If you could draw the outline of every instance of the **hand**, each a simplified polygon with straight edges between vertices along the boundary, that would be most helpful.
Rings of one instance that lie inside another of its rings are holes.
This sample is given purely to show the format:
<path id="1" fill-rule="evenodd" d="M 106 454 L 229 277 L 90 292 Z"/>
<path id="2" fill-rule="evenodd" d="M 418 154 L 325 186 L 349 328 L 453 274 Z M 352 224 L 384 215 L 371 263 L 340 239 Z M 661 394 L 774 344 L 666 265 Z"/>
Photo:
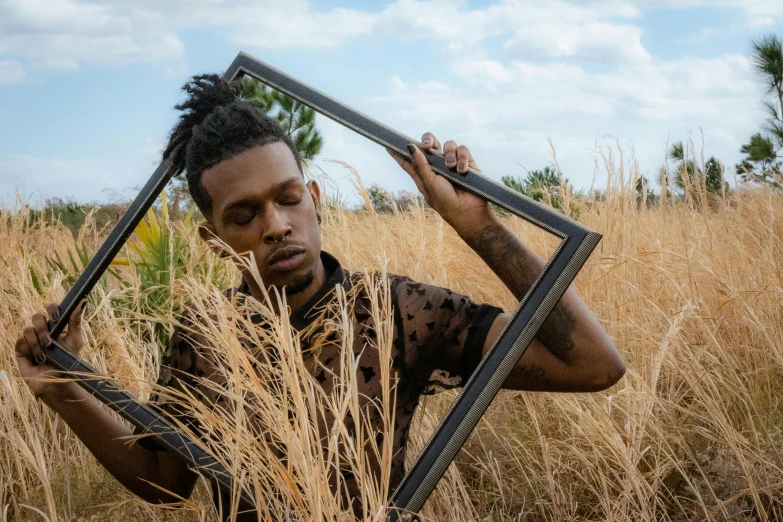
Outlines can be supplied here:
<path id="1" fill-rule="evenodd" d="M 455 186 L 445 178 L 436 174 L 430 166 L 423 152 L 413 143 L 409 148 L 413 147 L 411 160 L 389 149 L 386 150 L 411 177 L 429 205 L 439 213 L 461 236 L 466 237 L 485 226 L 490 222 L 494 223 L 494 217 L 487 201 Z M 455 142 L 450 140 L 443 145 L 443 153 L 447 167 L 461 174 L 465 174 L 469 168 L 481 172 L 468 149 L 465 145 L 458 146 Z M 441 145 L 433 133 L 427 132 L 422 137 L 421 149 L 440 151 Z"/>
<path id="2" fill-rule="evenodd" d="M 16 360 L 21 375 L 35 396 L 43 399 L 56 395 L 59 383 L 49 380 L 58 376 L 58 371 L 46 362 L 45 349 L 51 346 L 52 340 L 50 336 L 47 321 L 43 314 L 36 314 L 31 318 L 32 326 L 24 329 L 21 337 L 16 340 L 15 347 Z M 82 331 L 82 318 L 86 300 L 83 300 L 80 305 L 71 315 L 65 331 L 58 339 L 59 343 L 74 353 L 78 355 L 84 343 L 84 339 Z M 53 302 L 45 306 L 51 321 L 57 321 L 60 316 L 59 306 Z"/>

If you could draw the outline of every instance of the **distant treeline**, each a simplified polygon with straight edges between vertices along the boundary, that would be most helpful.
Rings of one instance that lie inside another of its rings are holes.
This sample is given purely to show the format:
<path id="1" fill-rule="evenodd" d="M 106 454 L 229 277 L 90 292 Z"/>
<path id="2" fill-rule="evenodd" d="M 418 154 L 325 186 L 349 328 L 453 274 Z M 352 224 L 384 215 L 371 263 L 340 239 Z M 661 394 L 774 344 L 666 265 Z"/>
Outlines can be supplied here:
<path id="1" fill-rule="evenodd" d="M 43 209 L 30 209 L 30 216 L 32 221 L 42 218 L 47 222 L 53 223 L 58 221 L 68 228 L 75 234 L 80 230 L 89 214 L 94 214 L 92 220 L 99 229 L 112 224 L 123 214 L 127 206 L 113 203 L 79 203 L 70 198 L 53 197 L 44 201 Z"/>

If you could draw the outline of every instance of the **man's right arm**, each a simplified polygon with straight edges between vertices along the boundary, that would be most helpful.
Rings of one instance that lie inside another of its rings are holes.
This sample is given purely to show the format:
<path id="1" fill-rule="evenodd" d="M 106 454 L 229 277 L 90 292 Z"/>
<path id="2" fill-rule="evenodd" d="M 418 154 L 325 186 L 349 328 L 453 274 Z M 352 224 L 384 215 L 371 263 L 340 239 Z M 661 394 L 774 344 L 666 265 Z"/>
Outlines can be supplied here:
<path id="1" fill-rule="evenodd" d="M 166 451 L 149 450 L 128 439 L 133 435 L 133 429 L 116 417 L 102 404 L 74 382 L 62 383 L 56 395 L 42 395 L 41 400 L 59 414 L 77 436 L 108 472 L 133 493 L 150 503 L 173 503 L 190 496 L 197 476 L 176 456 Z"/>
<path id="2" fill-rule="evenodd" d="M 102 404 L 74 382 L 55 382 L 50 379 L 58 372 L 45 362 L 45 349 L 51 344 L 46 319 L 41 313 L 32 317 L 32 327 L 25 328 L 15 345 L 17 363 L 21 375 L 33 393 L 58 414 L 110 474 L 133 493 L 150 503 L 173 503 L 190 496 L 197 475 L 175 456 L 165 451 L 148 450 L 132 440 L 133 430 L 121 420 L 117 418 Z M 78 355 L 84 342 L 81 329 L 83 305 L 72 314 L 65 334 L 60 338 L 60 342 Z M 47 309 L 52 320 L 57 320 L 59 313 L 57 304 L 49 304 Z"/>

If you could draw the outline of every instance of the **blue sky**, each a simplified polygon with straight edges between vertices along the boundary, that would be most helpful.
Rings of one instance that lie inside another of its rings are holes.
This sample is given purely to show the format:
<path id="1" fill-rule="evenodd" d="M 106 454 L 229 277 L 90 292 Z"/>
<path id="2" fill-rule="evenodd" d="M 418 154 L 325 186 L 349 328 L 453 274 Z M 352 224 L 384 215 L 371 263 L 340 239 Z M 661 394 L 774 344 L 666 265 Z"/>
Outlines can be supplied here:
<path id="1" fill-rule="evenodd" d="M 0 3 L 0 198 L 8 202 L 18 186 L 33 201 L 52 196 L 73 197 L 79 201 L 129 199 L 152 172 L 176 116 L 173 106 L 181 97 L 179 87 L 193 74 L 222 71 L 242 49 L 411 136 L 428 131 L 469 146 L 482 170 L 489 176 L 518 175 L 552 163 L 551 139 L 560 169 L 578 188 L 591 186 L 597 157 L 619 146 L 627 162 L 635 158 L 641 172 L 653 176 L 663 162 L 666 143 L 693 137 L 699 154 L 714 155 L 729 167 L 739 160 L 739 147 L 761 126 L 760 89 L 749 66 L 749 39 L 771 32 L 783 33 L 783 2 L 760 1 L 634 0 L 523 2 L 488 2 L 399 0 L 391 3 L 308 1 L 141 1 L 9 0 Z M 325 146 L 317 161 L 350 200 L 352 191 L 345 169 L 328 160 L 336 159 L 353 165 L 367 184 L 378 183 L 391 190 L 415 190 L 414 185 L 381 148 L 321 117 Z"/>

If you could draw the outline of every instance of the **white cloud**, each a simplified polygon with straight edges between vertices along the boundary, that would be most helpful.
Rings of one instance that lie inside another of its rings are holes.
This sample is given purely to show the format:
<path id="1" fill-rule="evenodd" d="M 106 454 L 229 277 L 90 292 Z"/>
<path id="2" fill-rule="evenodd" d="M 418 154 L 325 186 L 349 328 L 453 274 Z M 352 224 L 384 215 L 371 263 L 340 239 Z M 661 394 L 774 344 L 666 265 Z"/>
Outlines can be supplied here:
<path id="1" fill-rule="evenodd" d="M 376 16 L 362 11 L 338 8 L 316 13 L 305 0 L 293 0 L 283 3 L 271 0 L 255 1 L 248 0 L 230 3 L 207 0 L 159 2 L 106 2 L 99 5 L 77 0 L 10 0 L 0 4 L 0 54 L 25 58 L 36 66 L 57 69 L 76 69 L 82 64 L 104 64 L 138 62 L 164 63 L 174 61 L 184 56 L 184 45 L 178 35 L 179 31 L 192 28 L 218 27 L 224 29 L 229 39 L 243 46 L 270 48 L 309 48 L 339 46 L 350 36 L 366 34 L 372 31 Z"/>
<path id="2" fill-rule="evenodd" d="M 0 54 L 23 57 L 36 66 L 57 69 L 76 70 L 81 63 L 100 64 L 124 63 L 138 61 L 159 62 L 179 57 L 184 54 L 184 46 L 174 32 L 147 13 L 118 10 L 106 5 L 101 6 L 68 0 L 11 0 L 0 4 Z"/>
<path id="3" fill-rule="evenodd" d="M 579 48 L 596 57 L 614 55 L 613 42 L 621 54 L 644 55 L 638 44 L 638 29 L 605 21 L 607 17 L 627 18 L 639 15 L 637 8 L 622 2 L 600 2 L 596 4 L 580 5 L 561 0 L 539 5 L 510 0 L 479 9 L 466 9 L 464 2 L 453 0 L 400 0 L 387 6 L 379 13 L 337 7 L 327 10 L 314 9 L 307 0 L 290 0 L 284 3 L 273 0 L 241 0 L 229 3 L 210 0 L 155 2 L 148 0 L 130 3 L 116 0 L 95 4 L 80 0 L 9 0 L 0 4 L 0 54 L 26 58 L 37 66 L 62 69 L 77 69 L 81 63 L 100 64 L 139 61 L 158 63 L 179 59 L 184 53 L 184 46 L 177 33 L 183 29 L 215 27 L 225 30 L 228 39 L 240 45 L 258 48 L 322 48 L 342 45 L 351 37 L 371 34 L 382 37 L 443 41 L 452 52 L 472 52 L 486 38 L 520 30 L 509 45 L 528 46 L 531 42 L 525 37 L 532 31 L 541 36 L 535 49 L 543 49 L 552 56 L 564 55 L 576 56 Z"/>
<path id="4" fill-rule="evenodd" d="M 638 17 L 641 13 L 633 6 L 623 2 L 607 1 L 587 4 L 557 0 L 545 3 L 536 3 L 508 0 L 479 9 L 466 9 L 464 2 L 444 0 L 399 0 L 384 9 L 377 24 L 377 33 L 412 40 L 438 40 L 447 42 L 447 48 L 454 53 L 472 53 L 481 52 L 475 45 L 490 37 L 516 33 L 505 45 L 516 52 L 544 50 L 545 56 L 577 56 L 584 45 L 588 54 L 615 55 L 612 45 L 621 44 L 627 48 L 619 51 L 643 54 L 636 27 L 606 21 L 610 19 Z"/>
<path id="5" fill-rule="evenodd" d="M 749 27 L 756 28 L 763 28 L 775 26 L 776 22 L 774 18 L 770 16 L 760 15 L 752 15 L 747 17 L 747 21 L 746 23 Z"/>
<path id="6" fill-rule="evenodd" d="M 446 50 L 452 71 L 460 80 L 452 81 L 450 89 L 432 90 L 425 82 L 393 77 L 387 92 L 370 99 L 375 117 L 415 137 L 430 129 L 440 137 L 468 144 L 488 174 L 524 173 L 517 162 L 534 169 L 549 163 L 548 138 L 558 147 L 558 160 L 566 175 L 582 186 L 590 185 L 594 164 L 589 154 L 596 146 L 621 140 L 627 151 L 631 143 L 643 171 L 654 171 L 661 164 L 666 143 L 698 135 L 703 128 L 707 155 L 714 154 L 730 167 L 738 160 L 738 149 L 756 125 L 758 95 L 746 56 L 726 55 L 710 59 L 690 58 L 664 60 L 653 57 L 642 44 L 641 18 L 646 11 L 665 7 L 675 9 L 707 4 L 696 0 L 653 2 L 634 0 L 582 2 L 555 1 L 544 4 L 507 0 L 480 9 L 468 10 L 463 2 L 401 0 L 385 9 L 375 33 L 424 42 L 435 50 Z M 748 18 L 759 15 L 777 17 L 783 14 L 783 5 L 771 9 L 766 2 L 723 1 L 726 6 L 738 9 Z M 482 43 L 492 36 L 504 41 L 507 55 L 488 57 Z M 603 66 L 592 71 L 589 62 L 600 62 Z"/>
<path id="7" fill-rule="evenodd" d="M 635 141 L 641 162 L 658 166 L 662 144 L 670 133 L 681 138 L 686 131 L 704 127 L 707 140 L 731 162 L 754 120 L 758 97 L 745 57 L 733 54 L 711 59 L 682 58 L 666 61 L 653 57 L 642 44 L 644 13 L 654 9 L 675 9 L 703 6 L 734 8 L 745 23 L 779 22 L 783 16 L 783 3 L 766 0 L 618 0 L 527 2 L 520 0 L 501 0 L 485 7 L 470 8 L 465 0 L 398 0 L 377 11 L 341 8 L 319 9 L 306 0 L 238 0 L 231 3 L 213 0 L 132 1 L 109 0 L 96 5 L 82 0 L 11 0 L 0 4 L 0 57 L 23 58 L 26 65 L 74 69 L 83 63 L 144 61 L 163 64 L 163 70 L 179 70 L 184 48 L 178 32 L 191 28 L 221 28 L 230 41 L 252 48 L 318 48 L 339 46 L 358 36 L 420 42 L 421 59 L 445 59 L 457 79 L 448 83 L 441 78 L 391 78 L 387 93 L 367 100 L 369 113 L 416 138 L 426 130 L 467 142 L 499 170 L 517 169 L 516 159 L 535 169 L 546 162 L 546 140 L 549 135 L 559 147 L 564 170 L 592 172 L 592 163 L 584 161 L 597 133 L 608 133 Z M 361 153 L 336 130 L 327 130 L 324 157 L 357 159 L 363 175 L 378 158 Z M 18 61 L 0 62 L 0 80 L 14 76 L 2 67 L 24 71 Z M 505 54 L 490 56 L 484 44 L 491 38 L 502 44 Z M 693 38 L 709 38 L 711 29 L 705 29 Z M 376 175 L 387 178 L 391 171 L 384 170 Z"/>
<path id="8" fill-rule="evenodd" d="M 27 75 L 23 67 L 19 62 L 8 60 L 0 60 L 0 85 L 4 85 L 21 82 L 26 79 Z"/>
<path id="9" fill-rule="evenodd" d="M 427 88 L 426 83 L 407 83 L 398 78 L 392 82 L 390 92 L 370 100 L 379 108 L 374 112 L 383 121 L 399 129 L 419 127 L 425 121 L 428 129 L 415 129 L 414 136 L 431 129 L 442 139 L 454 139 L 469 146 L 486 172 L 497 177 L 508 173 L 525 174 L 516 161 L 528 168 L 538 168 L 550 162 L 547 139 L 551 138 L 558 149 L 558 161 L 565 174 L 580 186 L 590 186 L 594 165 L 587 152 L 595 147 L 596 137 L 608 134 L 634 144 L 642 169 L 654 170 L 662 163 L 664 142 L 686 139 L 688 133 L 703 127 L 709 154 L 714 154 L 730 167 L 738 161 L 738 148 L 754 127 L 758 100 L 747 57 L 739 55 L 727 55 L 716 59 L 685 58 L 669 61 L 654 59 L 619 64 L 609 72 L 592 72 L 574 64 L 558 62 L 541 64 L 518 61 L 503 62 L 484 60 L 455 61 L 453 72 L 463 79 L 453 84 L 465 88 L 436 91 Z"/>
<path id="10" fill-rule="evenodd" d="M 34 32 L 38 34 L 50 34 L 60 32 L 64 27 L 68 27 L 72 32 L 82 34 L 103 34 L 107 31 L 124 32 L 129 29 L 129 25 L 114 17 L 107 7 L 64 0 L 7 0 L 3 5 L 2 25 L 4 34 L 26 31 Z"/>
<path id="11" fill-rule="evenodd" d="M 600 21 L 567 24 L 560 22 L 542 24 L 517 30 L 514 36 L 503 45 L 512 57 L 524 59 L 534 57 L 538 59 L 543 57 L 556 58 L 576 58 L 611 63 L 616 61 L 629 62 L 644 61 L 651 58 L 641 42 L 642 28 L 629 25 L 622 25 Z"/>
<path id="12" fill-rule="evenodd" d="M 651 9 L 690 7 L 711 4 L 705 0 L 598 0 L 590 2 L 559 0 L 543 3 L 506 0 L 481 8 L 470 9 L 464 0 L 401 0 L 388 4 L 379 12 L 336 7 L 326 10 L 313 7 L 308 0 L 240 0 L 229 2 L 210 0 L 135 1 L 110 0 L 99 4 L 81 0 L 8 0 L 0 4 L 0 54 L 27 59 L 37 66 L 74 70 L 82 63 L 104 63 L 142 61 L 160 63 L 180 59 L 184 53 L 184 46 L 178 35 L 181 30 L 196 28 L 221 28 L 232 42 L 252 48 L 318 48 L 341 46 L 352 37 L 366 35 L 399 39 L 441 42 L 453 54 L 483 58 L 482 42 L 491 37 L 506 38 L 505 46 L 513 58 L 541 57 L 597 60 L 610 63 L 648 60 L 650 56 L 641 44 L 641 28 L 628 22 L 640 20 L 645 11 Z M 764 0 L 718 0 L 720 6 L 738 8 L 745 14 L 749 23 L 768 23 L 783 17 L 783 3 Z"/>
<path id="13" fill-rule="evenodd" d="M 309 13 L 306 4 L 299 2 L 299 12 L 290 13 L 287 4 L 285 10 L 249 9 L 241 14 L 234 12 L 225 13 L 225 27 L 233 27 L 229 32 L 230 39 L 238 44 L 264 48 L 314 48 L 335 47 L 343 44 L 350 37 L 371 34 L 377 17 L 355 10 L 337 8 L 325 13 Z"/>
<path id="14" fill-rule="evenodd" d="M 779 15 L 783 14 L 783 5 L 779 2 L 768 0 L 618 0 L 617 3 L 643 11 L 654 9 L 686 9 L 696 7 L 727 8 L 733 8 L 742 10 L 749 13 L 758 13 L 774 15 Z M 595 3 L 609 3 L 602 0 Z"/>

